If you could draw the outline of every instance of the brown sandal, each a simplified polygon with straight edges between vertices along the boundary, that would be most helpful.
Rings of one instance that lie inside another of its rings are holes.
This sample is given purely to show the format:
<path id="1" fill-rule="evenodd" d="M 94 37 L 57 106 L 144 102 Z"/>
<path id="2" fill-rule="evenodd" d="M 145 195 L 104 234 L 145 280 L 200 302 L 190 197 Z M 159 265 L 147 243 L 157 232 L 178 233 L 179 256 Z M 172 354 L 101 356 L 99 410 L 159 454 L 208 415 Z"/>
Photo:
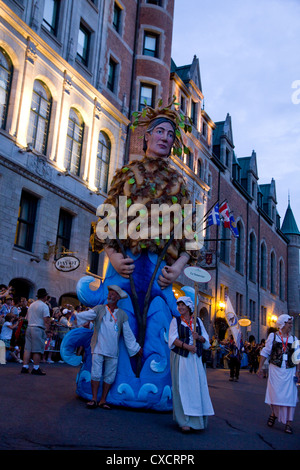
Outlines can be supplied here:
<path id="1" fill-rule="evenodd" d="M 292 427 L 290 425 L 286 424 L 285 428 L 285 432 L 289 434 L 292 434 L 293 432 Z"/>
<path id="2" fill-rule="evenodd" d="M 269 427 L 273 427 L 274 424 L 276 420 L 276 416 L 274 415 L 270 415 L 268 419 L 267 424 Z"/>
<path id="3" fill-rule="evenodd" d="M 86 407 L 89 409 L 96 409 L 97 407 L 97 402 L 94 400 L 92 400 L 86 404 Z"/>

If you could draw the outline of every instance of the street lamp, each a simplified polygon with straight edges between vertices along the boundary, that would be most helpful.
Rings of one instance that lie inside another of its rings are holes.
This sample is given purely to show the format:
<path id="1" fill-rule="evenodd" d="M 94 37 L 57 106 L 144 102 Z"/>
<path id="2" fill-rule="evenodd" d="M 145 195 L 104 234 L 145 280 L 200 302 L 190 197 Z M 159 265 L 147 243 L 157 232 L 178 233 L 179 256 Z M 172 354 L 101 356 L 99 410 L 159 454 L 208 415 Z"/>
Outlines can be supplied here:
<path id="1" fill-rule="evenodd" d="M 276 323 L 278 318 L 277 315 L 273 314 L 272 314 L 270 318 L 270 323 L 273 324 L 271 323 Z"/>

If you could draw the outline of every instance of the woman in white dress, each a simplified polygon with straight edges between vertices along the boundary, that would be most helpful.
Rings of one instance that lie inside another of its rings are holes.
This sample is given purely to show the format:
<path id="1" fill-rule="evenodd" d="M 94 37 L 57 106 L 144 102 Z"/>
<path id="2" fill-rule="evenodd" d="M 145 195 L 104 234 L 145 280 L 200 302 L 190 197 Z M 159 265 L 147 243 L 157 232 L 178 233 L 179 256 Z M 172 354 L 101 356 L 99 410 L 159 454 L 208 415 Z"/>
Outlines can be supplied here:
<path id="1" fill-rule="evenodd" d="M 296 383 L 300 378 L 299 359 L 299 346 L 298 339 L 291 334 L 293 322 L 293 318 L 287 314 L 279 315 L 276 325 L 279 331 L 270 333 L 267 339 L 265 346 L 261 351 L 261 358 L 257 375 L 263 377 L 263 366 L 267 357 L 269 360 L 269 371 L 265 402 L 271 406 L 271 412 L 267 423 L 269 427 L 272 427 L 277 419 L 285 425 L 285 432 L 291 434 L 292 430 L 291 424 L 293 420 L 296 404 L 298 400 L 298 395 Z"/>
<path id="2" fill-rule="evenodd" d="M 171 322 L 169 332 L 169 346 L 171 350 L 170 357 L 172 384 L 173 412 L 173 417 L 180 427 L 183 432 L 188 432 L 192 429 L 199 430 L 207 427 L 207 417 L 214 414 L 207 383 L 206 373 L 202 361 L 202 349 L 208 349 L 210 346 L 209 337 L 200 318 L 197 318 L 197 324 L 195 332 L 193 319 L 194 305 L 190 297 L 184 296 L 177 299 L 177 307 L 181 317 L 174 317 Z M 195 339 L 196 345 L 193 345 Z"/>

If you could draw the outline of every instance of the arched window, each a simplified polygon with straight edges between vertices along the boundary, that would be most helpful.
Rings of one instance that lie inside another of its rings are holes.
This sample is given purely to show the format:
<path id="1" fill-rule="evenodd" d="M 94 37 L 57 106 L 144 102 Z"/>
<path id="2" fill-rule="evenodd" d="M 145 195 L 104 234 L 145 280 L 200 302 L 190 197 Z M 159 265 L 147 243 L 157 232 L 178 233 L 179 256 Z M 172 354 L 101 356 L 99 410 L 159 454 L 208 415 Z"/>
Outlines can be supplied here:
<path id="1" fill-rule="evenodd" d="M 73 175 L 79 176 L 82 147 L 83 140 L 84 124 L 82 117 L 78 111 L 73 108 L 70 109 L 66 145 L 64 165 L 66 169 L 70 171 Z"/>
<path id="2" fill-rule="evenodd" d="M 273 252 L 271 253 L 270 266 L 270 289 L 272 294 L 275 294 L 276 292 L 276 266 L 275 253 Z"/>
<path id="3" fill-rule="evenodd" d="M 99 136 L 98 142 L 97 157 L 96 165 L 95 182 L 95 186 L 100 190 L 107 192 L 108 179 L 110 159 L 111 149 L 111 143 L 109 138 L 104 132 L 100 131 Z"/>
<path id="4" fill-rule="evenodd" d="M 267 287 L 267 251 L 265 243 L 264 242 L 261 244 L 260 255 L 260 284 L 262 288 L 266 289 Z"/>
<path id="5" fill-rule="evenodd" d="M 35 80 L 33 89 L 29 124 L 27 138 L 27 143 L 32 145 L 33 148 L 42 154 L 46 154 L 48 134 L 52 100 L 51 95 L 47 87 L 39 80 Z"/>
<path id="6" fill-rule="evenodd" d="M 280 260 L 279 267 L 279 296 L 281 300 L 284 300 L 285 294 L 285 277 L 284 268 L 284 264 L 282 260 Z"/>
<path id="7" fill-rule="evenodd" d="M 0 48 L 0 112 L 1 128 L 5 130 L 7 116 L 8 106 L 11 86 L 11 82 L 12 74 L 13 69 L 11 61 L 5 51 Z"/>
<path id="8" fill-rule="evenodd" d="M 254 234 L 252 233 L 250 234 L 249 245 L 249 279 L 254 282 L 255 282 L 256 264 L 256 239 Z"/>
<path id="9" fill-rule="evenodd" d="M 221 231 L 220 250 L 220 259 L 227 264 L 230 264 L 230 240 L 229 242 L 230 236 L 230 229 L 225 227 L 222 225 Z"/>
<path id="10" fill-rule="evenodd" d="M 243 263 L 243 250 L 244 236 L 244 232 L 242 223 L 239 220 L 237 223 L 237 228 L 239 235 L 238 239 L 237 237 L 236 239 L 236 243 L 235 248 L 236 248 L 235 259 L 235 268 L 238 272 L 242 274 L 244 270 Z"/>

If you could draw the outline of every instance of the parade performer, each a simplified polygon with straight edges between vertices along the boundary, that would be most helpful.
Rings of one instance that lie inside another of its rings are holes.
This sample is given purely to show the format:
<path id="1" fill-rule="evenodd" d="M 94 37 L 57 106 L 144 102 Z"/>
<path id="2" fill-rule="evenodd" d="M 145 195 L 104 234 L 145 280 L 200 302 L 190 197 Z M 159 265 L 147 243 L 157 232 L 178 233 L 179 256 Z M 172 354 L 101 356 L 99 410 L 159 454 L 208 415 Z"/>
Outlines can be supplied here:
<path id="1" fill-rule="evenodd" d="M 110 262 L 103 282 L 97 291 L 92 291 L 89 286 L 94 279 L 90 276 L 82 278 L 77 284 L 77 295 L 83 304 L 91 307 L 104 302 L 107 296 L 107 285 L 116 284 L 128 294 L 128 298 L 120 300 L 120 307 L 127 313 L 131 329 L 143 349 L 143 360 L 130 359 L 121 338 L 118 368 L 115 381 L 110 390 L 108 400 L 113 404 L 134 407 L 144 407 L 159 410 L 168 410 L 172 408 L 171 381 L 169 366 L 169 353 L 167 336 L 172 316 L 178 314 L 175 297 L 172 291 L 172 284 L 188 263 L 192 265 L 197 259 L 198 251 L 186 250 L 186 237 L 174 237 L 174 231 L 184 224 L 184 209 L 186 204 L 190 204 L 188 189 L 183 177 L 171 164 L 170 154 L 172 149 L 179 153 L 184 146 L 180 130 L 190 130 L 188 120 L 174 109 L 174 100 L 169 106 L 163 107 L 161 102 L 156 109 L 146 106 L 143 111 L 134 113 L 133 127 L 146 126 L 144 138 L 144 157 L 130 162 L 117 171 L 111 183 L 107 199 L 100 209 L 112 208 L 116 215 L 115 219 L 107 218 L 107 212 L 98 210 L 99 219 L 91 239 L 93 250 L 100 252 L 104 249 Z M 180 208 L 181 221 L 170 215 L 170 233 L 164 233 L 164 228 L 158 213 L 153 214 L 153 207 L 165 205 L 169 208 Z M 81 333 L 73 331 L 74 345 L 70 336 L 65 341 L 61 352 L 67 362 L 73 346 L 79 345 Z M 153 219 L 158 220 L 159 230 L 153 238 L 150 233 L 150 226 Z M 79 387 L 89 380 L 88 371 L 85 367 L 83 382 L 77 381 Z M 140 204 L 138 228 L 136 222 L 136 212 L 130 212 Z M 107 221 L 107 237 L 98 229 Z M 85 330 L 86 345 L 88 349 L 89 335 Z M 123 220 L 125 210 L 127 220 Z"/>
<path id="2" fill-rule="evenodd" d="M 194 331 L 194 323 L 192 318 L 194 311 L 194 304 L 190 297 L 186 296 L 182 296 L 177 299 L 177 304 L 180 317 L 174 317 L 170 325 L 169 338 L 169 346 L 171 350 L 171 367 L 173 398 L 173 416 L 183 432 L 188 432 L 192 430 L 199 430 L 207 427 L 208 416 L 214 415 L 214 412 L 209 393 L 207 382 L 206 373 L 202 361 L 202 350 L 210 347 L 209 337 L 200 318 L 197 318 L 197 322 L 196 331 Z"/>
<path id="3" fill-rule="evenodd" d="M 106 305 L 102 305 L 96 306 L 92 309 L 77 313 L 75 321 L 77 326 L 81 326 L 91 321 L 94 322 L 93 336 L 91 340 L 92 358 L 91 380 L 92 396 L 92 400 L 87 403 L 87 407 L 93 409 L 98 406 L 105 409 L 110 409 L 110 406 L 106 403 L 106 399 L 111 386 L 114 381 L 117 369 L 119 349 L 119 342 L 120 334 L 123 333 L 125 344 L 130 356 L 138 354 L 142 354 L 142 350 L 138 344 L 130 328 L 127 315 L 123 310 L 119 309 L 117 305 L 120 299 L 127 298 L 127 294 L 117 286 L 112 285 L 108 287 L 108 295 Z M 99 403 L 97 402 L 99 386 L 101 377 L 103 377 L 103 381 L 102 394 Z"/>
<path id="4" fill-rule="evenodd" d="M 293 420 L 296 404 L 298 400 L 298 395 L 296 383 L 300 379 L 299 356 L 299 346 L 298 339 L 291 334 L 293 322 L 293 318 L 287 314 L 283 314 L 278 317 L 276 325 L 279 331 L 270 333 L 267 339 L 265 346 L 261 351 L 261 356 L 257 376 L 263 377 L 263 366 L 266 358 L 269 358 L 269 373 L 265 399 L 265 403 L 269 404 L 271 408 L 271 412 L 267 423 L 269 427 L 272 427 L 277 419 L 281 423 L 285 424 L 285 432 L 290 434 L 293 432 L 291 424 Z"/>

